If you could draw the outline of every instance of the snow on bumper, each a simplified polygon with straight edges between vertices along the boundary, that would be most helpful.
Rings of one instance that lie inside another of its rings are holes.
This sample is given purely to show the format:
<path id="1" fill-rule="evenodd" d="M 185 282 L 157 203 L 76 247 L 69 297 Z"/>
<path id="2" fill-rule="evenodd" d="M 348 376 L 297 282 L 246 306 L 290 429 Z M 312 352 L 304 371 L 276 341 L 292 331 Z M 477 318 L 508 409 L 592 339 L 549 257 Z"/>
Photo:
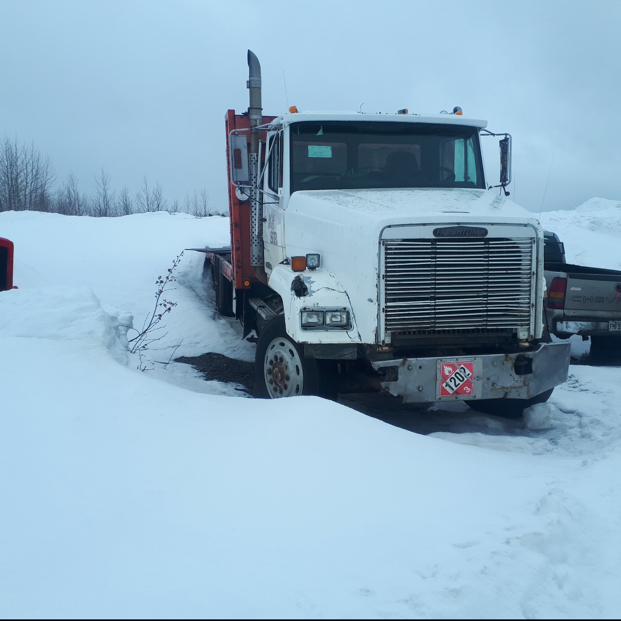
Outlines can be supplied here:
<path id="1" fill-rule="evenodd" d="M 381 382 L 382 388 L 391 394 L 403 397 L 403 402 L 428 402 L 473 399 L 530 399 L 562 383 L 567 380 L 570 356 L 570 343 L 541 343 L 536 350 L 519 353 L 475 356 L 408 358 L 373 362 L 374 369 L 386 373 L 386 381 Z M 450 395 L 443 387 L 442 365 L 458 368 L 462 363 L 474 370 L 467 391 L 456 389 Z"/>

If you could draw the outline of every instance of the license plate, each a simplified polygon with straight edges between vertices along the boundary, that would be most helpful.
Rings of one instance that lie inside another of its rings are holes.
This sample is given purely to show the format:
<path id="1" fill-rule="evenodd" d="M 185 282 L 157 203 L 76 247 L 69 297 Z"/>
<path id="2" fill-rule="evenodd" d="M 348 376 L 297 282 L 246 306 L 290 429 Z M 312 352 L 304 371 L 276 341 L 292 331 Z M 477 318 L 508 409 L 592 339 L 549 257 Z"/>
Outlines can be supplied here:
<path id="1" fill-rule="evenodd" d="M 461 396 L 462 397 L 472 397 L 474 392 L 473 380 L 474 372 L 474 361 L 440 361 L 439 397 Z"/>
<path id="2" fill-rule="evenodd" d="M 617 331 L 621 332 L 621 321 L 609 321 L 609 323 L 608 327 L 609 331 Z"/>

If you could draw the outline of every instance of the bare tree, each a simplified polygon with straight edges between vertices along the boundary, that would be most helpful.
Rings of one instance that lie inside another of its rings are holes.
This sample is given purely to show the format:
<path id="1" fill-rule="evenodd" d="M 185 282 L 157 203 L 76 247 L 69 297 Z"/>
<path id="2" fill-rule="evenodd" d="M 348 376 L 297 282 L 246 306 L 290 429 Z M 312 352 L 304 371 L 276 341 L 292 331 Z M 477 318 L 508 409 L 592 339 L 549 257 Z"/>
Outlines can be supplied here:
<path id="1" fill-rule="evenodd" d="M 92 204 L 92 215 L 96 217 L 111 217 L 116 215 L 116 203 L 115 192 L 110 189 L 110 176 L 102 169 L 100 177 L 95 177 L 96 186 L 95 195 Z"/>
<path id="2" fill-rule="evenodd" d="M 61 188 L 56 194 L 54 202 L 54 207 L 53 211 L 65 215 L 74 215 L 81 216 L 89 214 L 89 202 L 88 198 L 85 194 L 81 194 L 78 187 L 78 183 L 73 173 L 70 173 L 67 179 Z"/>
<path id="3" fill-rule="evenodd" d="M 128 188 L 125 186 L 121 191 L 117 202 L 118 208 L 120 215 L 129 215 L 134 213 L 134 204 L 129 194 Z"/>
<path id="4" fill-rule="evenodd" d="M 0 211 L 17 210 L 39 210 L 46 211 L 50 209 L 51 193 L 54 177 L 50 158 L 42 156 L 32 143 L 30 146 L 18 144 L 17 139 L 10 139 L 6 136 L 0 144 Z"/>
<path id="5" fill-rule="evenodd" d="M 210 203 L 208 193 L 203 189 L 199 193 L 195 190 L 192 196 L 186 194 L 184 201 L 184 211 L 198 217 L 205 217 L 214 215 L 210 208 Z"/>
<path id="6" fill-rule="evenodd" d="M 136 203 L 139 212 L 153 212 L 166 210 L 167 201 L 164 198 L 162 188 L 159 183 L 156 183 L 155 188 L 151 189 L 149 186 L 147 178 L 144 177 L 142 186 L 136 197 Z"/>
<path id="7" fill-rule="evenodd" d="M 118 194 L 112 188 L 109 175 L 102 169 L 100 175 L 95 177 L 96 188 L 90 197 L 80 191 L 76 177 L 71 173 L 59 189 L 55 193 L 53 187 L 55 178 L 50 158 L 42 156 L 33 144 L 20 144 L 16 139 L 0 138 L 0 212 L 12 210 L 33 210 L 54 212 L 69 215 L 92 215 L 98 217 L 106 217 L 144 212 L 168 211 L 174 213 L 182 210 L 200 217 L 214 215 L 209 206 L 209 198 L 206 190 L 186 196 L 183 206 L 176 200 L 169 204 L 159 183 L 151 187 L 145 175 L 139 192 L 132 198 L 126 186 Z"/>
<path id="8" fill-rule="evenodd" d="M 167 200 L 163 196 L 163 191 L 161 185 L 157 182 L 152 194 L 152 203 L 155 211 L 162 211 L 166 210 L 167 206 Z"/>

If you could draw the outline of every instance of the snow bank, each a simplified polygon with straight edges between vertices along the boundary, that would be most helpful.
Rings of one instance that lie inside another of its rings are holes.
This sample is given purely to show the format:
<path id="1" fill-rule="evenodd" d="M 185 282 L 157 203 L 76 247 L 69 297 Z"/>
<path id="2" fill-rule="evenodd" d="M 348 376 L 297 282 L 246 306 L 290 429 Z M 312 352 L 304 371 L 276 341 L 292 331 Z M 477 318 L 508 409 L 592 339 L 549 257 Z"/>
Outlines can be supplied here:
<path id="1" fill-rule="evenodd" d="M 15 337 L 66 340 L 75 340 L 106 347 L 119 361 L 127 363 L 127 331 L 132 325 L 133 317 L 130 313 L 112 314 L 104 311 L 97 296 L 90 289 L 65 287 L 53 288 L 14 290 L 0 297 L 0 334 L 4 337 Z"/>
<path id="2" fill-rule="evenodd" d="M 621 237 L 621 201 L 593 198 L 573 210 L 543 212 L 540 216 L 541 223 L 545 229 L 555 232 L 564 243 L 567 262 L 587 266 L 612 269 L 621 269 L 621 245 L 619 241 Z"/>
<path id="3" fill-rule="evenodd" d="M 528 408 L 524 411 L 523 418 L 526 428 L 533 430 L 541 430 L 554 428 L 553 417 L 559 410 L 551 403 L 543 403 L 541 404 L 537 404 Z"/>
<path id="4" fill-rule="evenodd" d="M 570 381 L 554 393 L 550 406 L 533 408 L 531 425 L 434 408 L 427 416 L 447 419 L 443 433 L 423 435 L 393 427 L 337 404 L 311 397 L 266 401 L 220 396 L 226 386 L 200 381 L 185 364 L 142 373 L 124 347 L 123 327 L 131 313 L 137 325 L 152 309 L 155 282 L 184 248 L 223 244 L 229 236 L 227 219 L 147 214 L 109 220 L 30 213 L 0 213 L 0 233 L 16 242 L 16 290 L 0 294 L 0 617 L 263 618 L 372 618 L 617 617 L 621 611 L 620 576 L 621 454 L 621 385 L 618 368 L 573 367 Z M 167 334 L 153 353 L 152 363 L 181 343 L 178 356 L 215 351 L 240 359 L 252 359 L 254 351 L 232 322 L 215 315 L 210 291 L 202 283 L 202 255 L 185 252 L 171 298 L 179 304 L 166 319 Z"/>

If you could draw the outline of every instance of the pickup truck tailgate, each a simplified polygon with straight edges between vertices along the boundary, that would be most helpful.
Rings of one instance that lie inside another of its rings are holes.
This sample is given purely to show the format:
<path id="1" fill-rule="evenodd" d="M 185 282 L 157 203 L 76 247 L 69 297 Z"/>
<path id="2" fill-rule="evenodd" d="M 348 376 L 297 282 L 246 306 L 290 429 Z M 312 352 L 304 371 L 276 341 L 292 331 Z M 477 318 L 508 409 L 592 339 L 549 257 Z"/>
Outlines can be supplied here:
<path id="1" fill-rule="evenodd" d="M 597 317 L 601 312 L 602 316 L 621 318 L 621 271 L 616 271 L 565 264 L 564 270 L 567 274 L 567 287 L 565 305 L 565 315 L 583 316 L 587 315 Z"/>

